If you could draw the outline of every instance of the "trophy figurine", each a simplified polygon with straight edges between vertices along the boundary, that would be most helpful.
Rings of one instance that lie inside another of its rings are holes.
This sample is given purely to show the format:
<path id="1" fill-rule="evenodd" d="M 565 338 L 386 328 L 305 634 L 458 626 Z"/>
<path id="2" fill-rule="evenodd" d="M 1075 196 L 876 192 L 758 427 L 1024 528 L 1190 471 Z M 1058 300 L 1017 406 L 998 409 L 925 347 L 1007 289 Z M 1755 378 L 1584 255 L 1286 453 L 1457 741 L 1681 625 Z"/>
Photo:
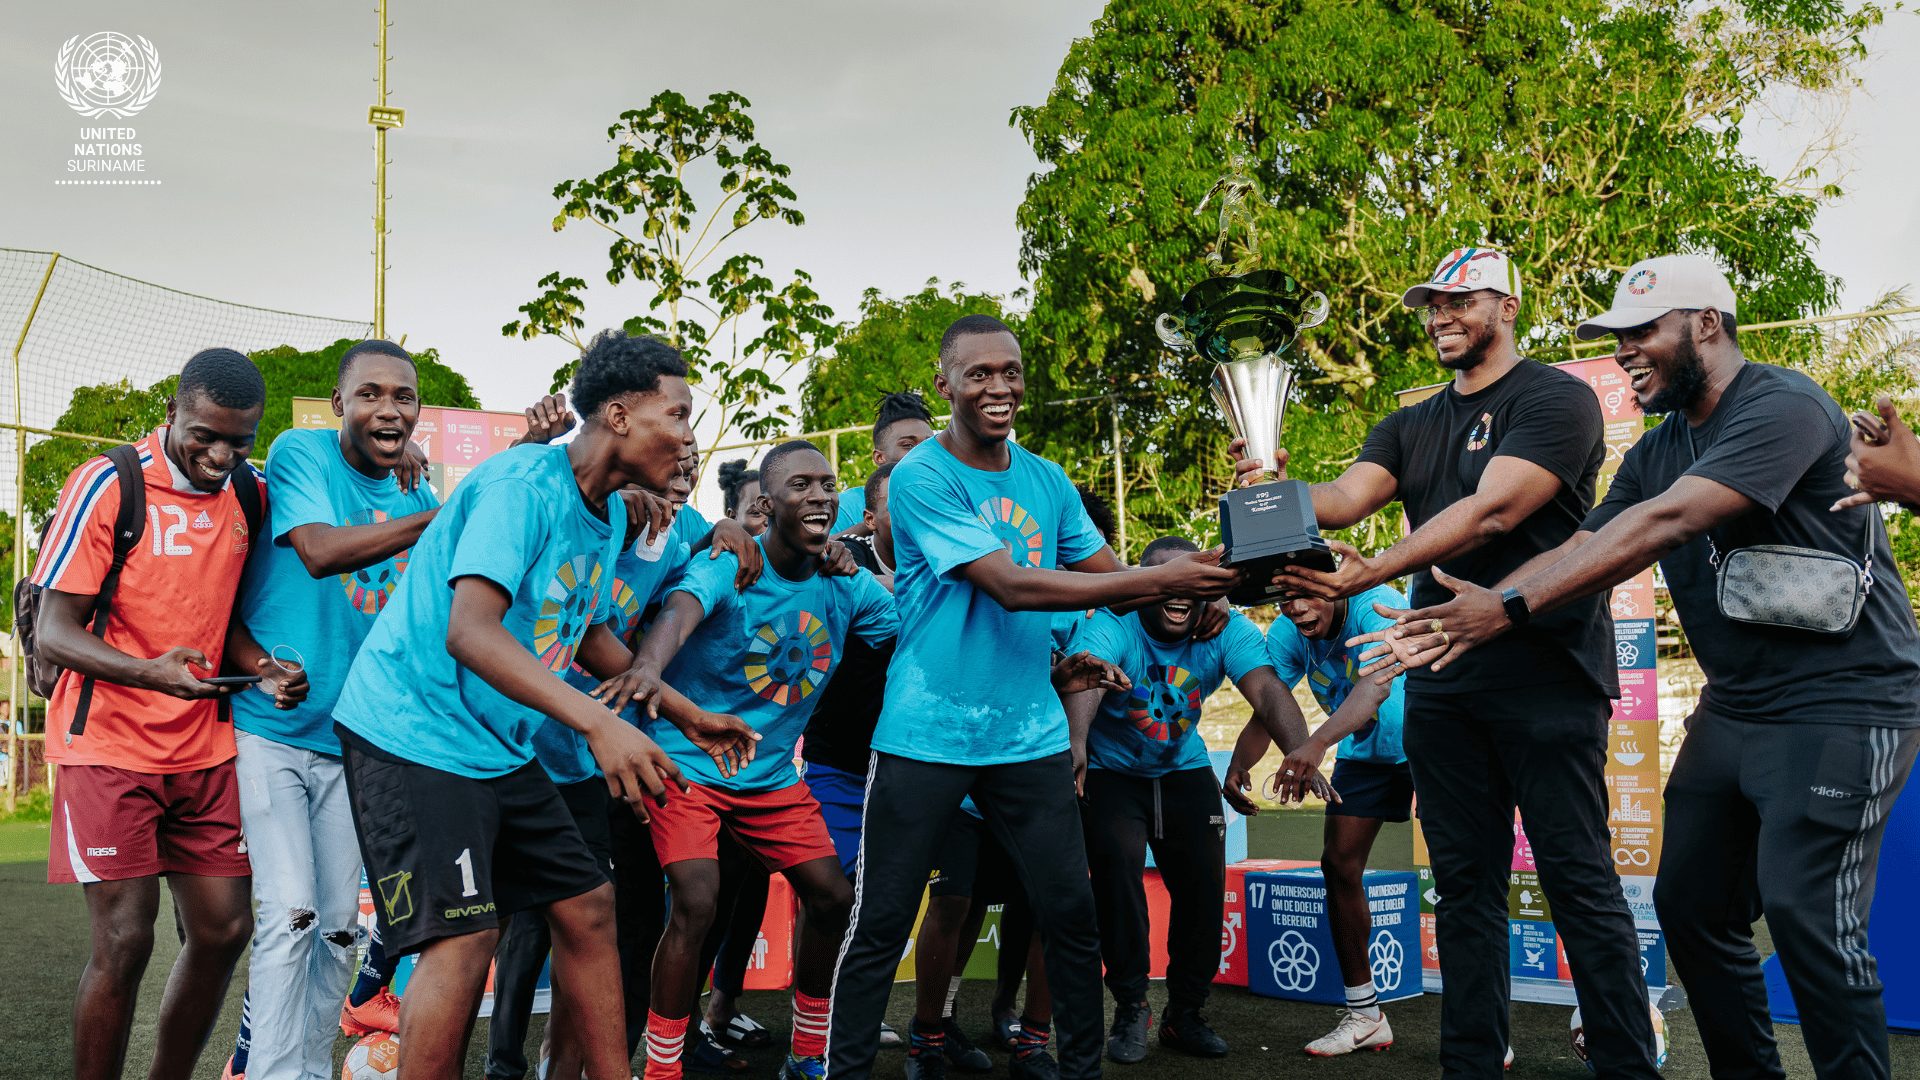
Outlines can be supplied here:
<path id="1" fill-rule="evenodd" d="M 1182 296 L 1177 312 L 1160 314 L 1155 331 L 1167 346 L 1215 361 L 1210 390 L 1234 434 L 1246 441 L 1246 455 L 1277 469 L 1284 411 L 1297 375 L 1282 358 L 1301 332 L 1325 321 L 1329 300 L 1281 271 L 1245 269 L 1258 246 L 1246 200 L 1259 194 L 1237 158 L 1232 173 L 1215 186 L 1220 199 L 1220 232 L 1212 261 L 1242 272 L 1201 281 Z M 1220 519 L 1226 564 L 1246 570 L 1243 583 L 1228 597 L 1232 602 L 1250 606 L 1280 600 L 1283 591 L 1270 583 L 1275 571 L 1288 564 L 1332 571 L 1337 562 L 1319 531 L 1307 482 L 1288 478 L 1233 490 L 1220 499 Z M 1232 248 L 1239 252 L 1229 263 L 1224 254 Z"/>

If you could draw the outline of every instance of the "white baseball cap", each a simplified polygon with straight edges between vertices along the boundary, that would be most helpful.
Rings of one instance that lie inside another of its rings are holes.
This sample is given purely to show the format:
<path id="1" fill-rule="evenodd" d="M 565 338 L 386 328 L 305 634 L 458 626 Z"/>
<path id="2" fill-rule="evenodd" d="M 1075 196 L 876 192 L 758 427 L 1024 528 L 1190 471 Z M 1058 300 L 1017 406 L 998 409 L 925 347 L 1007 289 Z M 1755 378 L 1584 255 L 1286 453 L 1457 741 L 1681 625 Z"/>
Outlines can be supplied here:
<path id="1" fill-rule="evenodd" d="M 1466 293 L 1481 290 L 1489 290 L 1518 298 L 1521 294 L 1521 285 L 1517 270 L 1506 253 L 1487 247 L 1463 247 L 1450 252 L 1437 266 L 1429 281 L 1408 289 L 1403 296 L 1403 305 L 1411 309 L 1426 306 L 1432 293 Z"/>
<path id="2" fill-rule="evenodd" d="M 1709 308 L 1737 316 L 1735 294 L 1726 276 L 1712 261 L 1701 255 L 1681 254 L 1650 258 L 1634 264 L 1623 275 L 1616 289 L 1610 310 L 1578 325 L 1575 332 L 1580 340 L 1592 340 L 1617 330 L 1645 325 L 1674 310 L 1703 310 Z"/>

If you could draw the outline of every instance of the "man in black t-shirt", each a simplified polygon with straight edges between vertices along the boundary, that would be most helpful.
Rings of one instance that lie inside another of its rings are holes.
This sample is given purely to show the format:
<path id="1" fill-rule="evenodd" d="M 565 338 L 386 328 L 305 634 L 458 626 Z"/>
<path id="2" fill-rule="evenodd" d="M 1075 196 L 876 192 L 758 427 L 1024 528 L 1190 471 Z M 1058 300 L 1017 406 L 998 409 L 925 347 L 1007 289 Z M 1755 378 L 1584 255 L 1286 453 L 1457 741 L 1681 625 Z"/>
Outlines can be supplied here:
<path id="1" fill-rule="evenodd" d="M 1404 737 L 1438 892 L 1436 938 L 1443 983 L 1440 1060 L 1445 1077 L 1499 1077 L 1509 1044 L 1508 894 L 1514 810 L 1522 815 L 1576 982 L 1591 1058 L 1601 1075 L 1649 1080 L 1658 1075 L 1636 931 L 1611 857 L 1603 776 L 1611 698 L 1617 695 L 1610 616 L 1598 598 L 1588 598 L 1548 617 L 1467 665 L 1408 675 Z M 1599 405 L 1583 380 L 1522 358 L 1514 340 L 1521 288 L 1511 261 L 1500 251 L 1469 247 L 1451 252 L 1427 282 L 1406 291 L 1402 302 L 1420 313 L 1451 383 L 1426 400 L 1386 416 L 1372 430 L 1357 460 L 1335 481 L 1312 486 L 1313 509 L 1323 529 L 1345 529 L 1399 499 L 1413 531 L 1371 558 L 1336 540 L 1341 566 L 1330 574 L 1291 567 L 1278 580 L 1299 593 L 1333 601 L 1411 574 L 1413 605 L 1430 605 L 1451 595 L 1435 578 L 1449 575 L 1489 586 L 1570 537 L 1591 506 L 1604 453 Z M 1262 466 L 1242 460 L 1236 470 L 1251 481 Z"/>
<path id="2" fill-rule="evenodd" d="M 1570 604 L 1585 602 L 1658 560 L 1707 684 L 1667 784 L 1664 850 L 1653 899 L 1716 1076 L 1783 1077 L 1751 924 L 1763 912 L 1800 1012 L 1806 1046 L 1818 1077 L 1866 1080 L 1890 1077 L 1886 1019 L 1874 960 L 1867 948 L 1867 917 L 1886 817 L 1920 751 L 1920 637 L 1876 507 L 1845 504 L 1849 422 L 1835 402 L 1804 373 L 1744 360 L 1738 345 L 1733 291 L 1715 265 L 1699 256 L 1668 256 L 1635 264 L 1621 280 L 1612 310 L 1578 327 L 1581 338 L 1616 335 L 1615 354 L 1643 411 L 1674 414 L 1628 451 L 1608 495 L 1564 545 L 1493 588 L 1453 582 L 1457 600 L 1410 613 L 1391 643 L 1399 662 L 1455 666 Z M 1725 555 L 1753 545 L 1785 545 L 1845 557 L 1863 570 L 1866 598 L 1852 629 L 1837 633 L 1736 621 L 1724 615 L 1715 587 Z M 1449 640 L 1427 633 L 1438 619 Z"/>

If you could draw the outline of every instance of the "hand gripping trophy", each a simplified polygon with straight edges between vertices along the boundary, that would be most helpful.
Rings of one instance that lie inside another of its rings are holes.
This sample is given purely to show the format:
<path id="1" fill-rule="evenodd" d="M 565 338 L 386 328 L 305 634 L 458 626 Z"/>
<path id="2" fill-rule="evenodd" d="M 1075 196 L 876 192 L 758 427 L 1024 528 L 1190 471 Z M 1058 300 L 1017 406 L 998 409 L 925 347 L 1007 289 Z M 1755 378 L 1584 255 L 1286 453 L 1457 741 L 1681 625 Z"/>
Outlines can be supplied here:
<path id="1" fill-rule="evenodd" d="M 1211 392 L 1234 434 L 1246 440 L 1248 455 L 1277 469 L 1284 410 L 1297 375 L 1281 358 L 1302 331 L 1323 323 L 1329 310 L 1328 299 L 1280 270 L 1257 269 L 1258 240 L 1251 203 L 1263 200 L 1240 155 L 1236 154 L 1229 173 L 1218 181 L 1201 205 L 1218 200 L 1219 235 L 1209 261 L 1229 273 L 1193 285 L 1181 299 L 1177 312 L 1159 315 L 1155 331 L 1166 346 L 1215 361 Z M 1319 532 L 1307 483 L 1289 478 L 1233 490 L 1220 499 L 1220 516 L 1226 563 L 1246 570 L 1244 582 L 1229 598 L 1246 605 L 1274 602 L 1281 592 L 1270 583 L 1275 570 L 1290 563 L 1331 571 L 1336 560 Z"/>

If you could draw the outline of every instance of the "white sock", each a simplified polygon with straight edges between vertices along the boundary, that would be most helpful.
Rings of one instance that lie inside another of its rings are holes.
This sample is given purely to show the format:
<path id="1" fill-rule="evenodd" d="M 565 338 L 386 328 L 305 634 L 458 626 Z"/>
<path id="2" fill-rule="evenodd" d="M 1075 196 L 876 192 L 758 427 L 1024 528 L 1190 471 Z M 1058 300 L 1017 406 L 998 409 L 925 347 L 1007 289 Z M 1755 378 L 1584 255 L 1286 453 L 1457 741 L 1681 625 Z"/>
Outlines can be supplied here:
<path id="1" fill-rule="evenodd" d="M 947 1019 L 953 1017 L 955 1000 L 962 984 L 962 977 L 957 975 L 951 978 L 943 1007 L 942 1018 Z"/>
<path id="2" fill-rule="evenodd" d="M 1345 998 L 1348 1009 L 1370 1020 L 1377 1021 L 1381 1019 L 1382 1014 L 1378 1006 L 1378 997 L 1373 983 L 1370 979 L 1362 984 L 1345 987 Z"/>

